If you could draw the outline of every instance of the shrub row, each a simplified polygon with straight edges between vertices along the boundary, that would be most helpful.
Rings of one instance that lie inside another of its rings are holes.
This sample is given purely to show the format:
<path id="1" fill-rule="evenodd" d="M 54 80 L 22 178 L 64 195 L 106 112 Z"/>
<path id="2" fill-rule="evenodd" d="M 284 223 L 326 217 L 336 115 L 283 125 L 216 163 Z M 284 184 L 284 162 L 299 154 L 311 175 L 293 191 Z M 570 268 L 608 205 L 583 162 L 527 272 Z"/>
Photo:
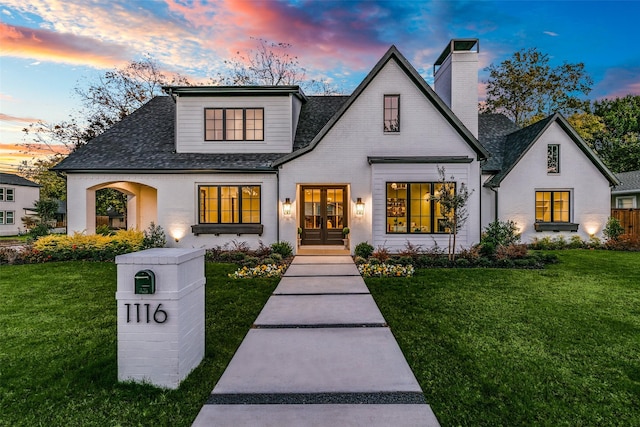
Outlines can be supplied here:
<path id="1" fill-rule="evenodd" d="M 265 246 L 261 241 L 257 249 L 251 249 L 246 242 L 239 242 L 234 240 L 222 246 L 216 246 L 206 250 L 205 259 L 211 262 L 219 262 L 234 263 L 242 267 L 252 268 L 264 265 L 272 265 L 289 264 L 293 253 L 292 245 L 286 241 L 274 243 L 269 246 Z"/>

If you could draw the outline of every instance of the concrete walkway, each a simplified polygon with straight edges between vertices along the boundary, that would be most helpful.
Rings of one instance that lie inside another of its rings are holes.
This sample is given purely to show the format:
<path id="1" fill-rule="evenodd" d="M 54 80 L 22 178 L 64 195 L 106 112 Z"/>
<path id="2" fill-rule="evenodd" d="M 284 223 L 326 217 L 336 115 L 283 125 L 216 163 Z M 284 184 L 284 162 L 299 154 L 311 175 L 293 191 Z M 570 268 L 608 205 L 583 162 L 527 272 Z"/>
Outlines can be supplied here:
<path id="1" fill-rule="evenodd" d="M 237 351 L 192 426 L 367 426 L 439 426 L 437 419 L 424 399 L 421 389 L 350 256 L 296 256 Z"/>

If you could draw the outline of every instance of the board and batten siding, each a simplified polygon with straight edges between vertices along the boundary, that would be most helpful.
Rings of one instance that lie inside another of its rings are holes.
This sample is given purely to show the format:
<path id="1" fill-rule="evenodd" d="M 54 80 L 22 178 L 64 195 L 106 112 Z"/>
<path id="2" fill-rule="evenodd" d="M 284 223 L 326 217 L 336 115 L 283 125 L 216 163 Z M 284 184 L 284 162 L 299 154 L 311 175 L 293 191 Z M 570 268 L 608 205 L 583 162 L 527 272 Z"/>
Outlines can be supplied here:
<path id="1" fill-rule="evenodd" d="M 290 96 L 261 96 L 259 97 L 178 97 L 176 101 L 176 151 L 180 153 L 288 153 L 292 151 L 293 132 L 292 117 L 292 101 Z M 264 108 L 264 141 L 205 141 L 204 129 L 205 108 Z"/>
<path id="2" fill-rule="evenodd" d="M 453 176 L 458 189 L 463 182 L 469 189 L 477 188 L 478 176 L 477 163 L 462 164 L 372 164 L 373 211 L 372 209 L 373 223 L 373 234 L 372 239 L 374 247 L 383 246 L 395 251 L 402 250 L 408 241 L 415 245 L 419 245 L 424 248 L 431 247 L 436 242 L 440 248 L 447 248 L 449 243 L 449 234 L 426 234 L 416 233 L 398 234 L 386 232 L 386 184 L 393 182 L 417 183 L 422 182 L 440 182 L 439 168 L 445 167 L 447 179 Z M 480 201 L 479 192 L 475 190 L 466 204 L 469 215 L 465 226 L 458 232 L 456 240 L 456 250 L 463 248 L 468 248 L 479 241 L 479 235 L 480 219 L 478 214 L 480 210 Z"/>

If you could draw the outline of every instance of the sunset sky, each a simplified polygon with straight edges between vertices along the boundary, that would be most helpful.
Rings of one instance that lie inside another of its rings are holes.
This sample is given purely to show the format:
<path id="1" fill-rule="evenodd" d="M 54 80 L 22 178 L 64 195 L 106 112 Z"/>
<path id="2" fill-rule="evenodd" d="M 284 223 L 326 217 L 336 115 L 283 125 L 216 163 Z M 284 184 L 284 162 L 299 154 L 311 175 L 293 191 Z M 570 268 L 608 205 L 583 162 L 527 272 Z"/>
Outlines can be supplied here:
<path id="1" fill-rule="evenodd" d="M 522 48 L 535 47 L 550 55 L 553 65 L 569 62 L 583 62 L 594 83 L 590 99 L 640 94 L 640 49 L 637 44 L 637 31 L 640 14 L 640 1 L 397 1 L 216 0 L 0 0 L 0 171 L 15 171 L 20 160 L 33 158 L 33 154 L 21 154 L 22 128 L 35 121 L 55 122 L 66 119 L 80 106 L 73 94 L 74 86 L 148 53 L 168 72 L 178 72 L 201 82 L 221 70 L 225 60 L 256 46 L 252 37 L 292 44 L 291 52 L 297 55 L 309 78 L 325 78 L 349 94 L 393 43 L 432 85 L 432 63 L 451 38 L 480 38 L 481 82 L 488 74 L 481 68 L 500 62 Z"/>

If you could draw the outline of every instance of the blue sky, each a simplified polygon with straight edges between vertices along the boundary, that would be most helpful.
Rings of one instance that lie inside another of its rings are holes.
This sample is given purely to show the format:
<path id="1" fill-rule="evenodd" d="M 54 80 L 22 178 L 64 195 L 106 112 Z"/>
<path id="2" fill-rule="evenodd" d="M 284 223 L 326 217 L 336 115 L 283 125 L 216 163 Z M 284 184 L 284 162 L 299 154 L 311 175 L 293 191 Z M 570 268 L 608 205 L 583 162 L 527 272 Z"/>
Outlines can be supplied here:
<path id="1" fill-rule="evenodd" d="M 196 81 L 215 75 L 223 66 L 225 60 L 256 46 L 251 37 L 289 43 L 310 78 L 323 77 L 349 93 L 393 43 L 431 84 L 432 64 L 451 38 L 480 38 L 480 80 L 486 80 L 488 74 L 482 69 L 492 63 L 497 64 L 520 49 L 534 47 L 550 56 L 552 64 L 583 62 L 594 81 L 591 99 L 640 94 L 640 49 L 637 45 L 637 28 L 640 15 L 640 1 L 362 1 L 152 0 L 0 0 L 0 170 L 14 170 L 20 160 L 31 158 L 34 153 L 21 154 L 22 128 L 36 120 L 55 122 L 66 119 L 80 106 L 73 94 L 74 86 L 148 53 L 168 72 L 178 72 Z"/>

